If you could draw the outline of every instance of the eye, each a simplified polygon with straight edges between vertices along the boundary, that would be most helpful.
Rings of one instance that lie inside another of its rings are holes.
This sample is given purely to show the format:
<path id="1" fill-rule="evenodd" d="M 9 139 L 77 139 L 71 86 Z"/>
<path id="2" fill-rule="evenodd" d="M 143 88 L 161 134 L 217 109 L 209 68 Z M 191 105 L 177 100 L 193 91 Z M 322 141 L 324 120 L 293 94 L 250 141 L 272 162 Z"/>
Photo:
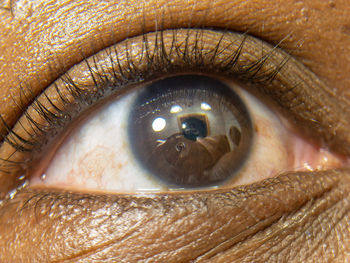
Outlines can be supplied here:
<path id="1" fill-rule="evenodd" d="M 282 51 L 246 35 L 205 30 L 170 30 L 163 32 L 157 32 L 127 40 L 97 54 L 76 66 L 49 87 L 36 99 L 9 133 L 0 150 L 3 157 L 2 169 L 17 175 L 20 180 L 30 179 L 30 185 L 41 185 L 85 189 L 120 191 L 161 190 L 206 187 L 231 187 L 238 184 L 250 183 L 292 169 L 303 169 L 306 162 L 313 169 L 337 166 L 342 163 L 342 157 L 336 157 L 314 145 L 326 143 L 334 149 L 344 137 L 338 132 L 337 140 L 327 135 L 325 131 L 333 128 L 321 123 L 328 117 L 326 113 L 312 107 L 322 101 L 330 109 L 333 105 L 324 100 L 328 91 L 314 79 L 313 75 Z M 290 127 L 285 127 L 286 119 L 302 127 L 300 131 L 316 132 L 320 137 L 309 143 L 292 133 Z M 275 114 L 242 89 L 249 89 L 268 102 L 272 101 L 274 110 L 279 109 L 285 115 Z M 307 96 L 314 88 L 319 85 L 320 97 Z M 312 158 L 303 156 L 302 152 L 313 153 Z M 338 146 L 340 152 L 347 151 Z"/>
<path id="2" fill-rule="evenodd" d="M 287 170 L 305 168 L 297 165 L 322 165 L 321 163 L 312 164 L 310 158 L 303 156 L 298 158 L 293 145 L 302 141 L 288 131 L 274 113 L 239 87 L 223 83 L 215 78 L 201 75 L 182 75 L 155 81 L 114 100 L 98 110 L 68 135 L 66 140 L 52 157 L 43 162 L 49 164 L 38 170 L 30 185 L 46 185 L 70 188 L 83 188 L 121 192 L 150 191 L 164 191 L 170 189 L 182 189 L 204 187 L 225 187 L 244 182 L 249 183 L 260 180 Z M 301 149 L 296 150 L 307 150 L 323 157 L 331 157 L 324 154 L 319 154 L 306 142 Z M 324 165 L 336 164 L 335 158 L 330 158 Z M 258 131 L 253 132 L 253 123 Z"/>

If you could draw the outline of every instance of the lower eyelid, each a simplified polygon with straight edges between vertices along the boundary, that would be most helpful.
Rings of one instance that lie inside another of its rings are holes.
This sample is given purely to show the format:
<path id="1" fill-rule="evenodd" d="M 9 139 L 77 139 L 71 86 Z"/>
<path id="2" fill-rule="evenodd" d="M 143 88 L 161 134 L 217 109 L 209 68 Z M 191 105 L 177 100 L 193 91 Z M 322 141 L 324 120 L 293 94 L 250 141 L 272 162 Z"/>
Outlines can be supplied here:
<path id="1" fill-rule="evenodd" d="M 259 239 L 259 233 L 263 235 L 262 242 L 286 237 L 283 233 L 290 233 L 290 238 L 295 233 L 299 234 L 317 218 L 327 215 L 327 211 L 335 207 L 342 217 L 340 206 L 349 207 L 345 199 L 349 193 L 349 169 L 336 170 L 310 173 L 290 173 L 252 185 L 227 191 L 219 191 L 208 193 L 144 196 L 116 195 L 91 195 L 39 189 L 27 189 L 18 194 L 13 200 L 8 200 L 0 211 L 0 221 L 9 223 L 0 224 L 0 233 L 4 234 L 0 241 L 1 247 L 7 248 L 15 234 L 20 253 L 13 254 L 14 258 L 30 254 L 33 261 L 40 255 L 40 261 L 56 261 L 67 259 L 102 259 L 107 250 L 111 253 L 107 255 L 121 261 L 132 255 L 148 256 L 156 261 L 158 253 L 149 255 L 150 246 L 165 255 L 178 256 L 179 261 L 185 261 L 202 256 L 205 260 L 240 243 L 236 251 L 248 244 L 250 239 Z M 40 242 L 41 254 L 32 251 L 34 243 Z M 190 253 L 185 248 L 191 245 L 193 241 L 197 247 Z M 18 226 L 16 234 L 8 224 Z M 57 233 L 69 233 L 71 238 L 68 243 L 66 234 L 57 235 Z M 52 242 L 41 242 L 46 239 L 52 240 Z M 15 216 L 19 210 L 22 216 Z M 170 245 L 171 249 L 175 254 L 168 251 Z M 39 235 L 41 240 L 36 240 Z"/>

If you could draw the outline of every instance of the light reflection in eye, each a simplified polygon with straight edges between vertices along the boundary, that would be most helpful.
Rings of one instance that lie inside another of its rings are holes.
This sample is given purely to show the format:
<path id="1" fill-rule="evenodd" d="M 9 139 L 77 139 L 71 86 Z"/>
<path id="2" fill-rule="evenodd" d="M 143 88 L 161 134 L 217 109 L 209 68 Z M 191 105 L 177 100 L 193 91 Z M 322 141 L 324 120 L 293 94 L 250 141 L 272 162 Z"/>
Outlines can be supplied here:
<path id="1" fill-rule="evenodd" d="M 207 103 L 206 102 L 202 102 L 201 105 L 201 109 L 205 111 L 210 111 L 211 110 L 211 106 Z"/>
<path id="2" fill-rule="evenodd" d="M 164 118 L 160 117 L 159 117 L 155 119 L 154 120 L 152 123 L 152 127 L 153 131 L 158 132 L 162 131 L 165 128 L 166 124 L 166 120 Z"/>
<path id="3" fill-rule="evenodd" d="M 175 114 L 181 112 L 182 110 L 182 109 L 179 105 L 175 105 L 171 107 L 170 113 L 171 113 Z"/>

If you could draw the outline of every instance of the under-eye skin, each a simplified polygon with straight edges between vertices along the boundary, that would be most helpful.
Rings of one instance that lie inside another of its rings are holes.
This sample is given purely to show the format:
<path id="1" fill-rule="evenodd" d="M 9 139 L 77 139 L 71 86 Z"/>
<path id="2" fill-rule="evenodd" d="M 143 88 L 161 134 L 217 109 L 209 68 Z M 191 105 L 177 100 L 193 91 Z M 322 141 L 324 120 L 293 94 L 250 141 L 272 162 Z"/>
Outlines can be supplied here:
<path id="1" fill-rule="evenodd" d="M 301 64 L 277 47 L 274 47 L 246 34 L 199 29 L 183 29 L 154 32 L 126 40 L 102 51 L 75 66 L 45 90 L 27 109 L 12 129 L 9 127 L 0 149 L 0 176 L 2 195 L 23 182 L 30 176 L 32 164 L 39 161 L 60 137 L 63 130 L 67 130 L 67 126 L 93 106 L 113 97 L 117 97 L 136 86 L 168 76 L 186 73 L 205 73 L 234 79 L 242 82 L 257 94 L 263 95 L 271 100 L 291 123 L 295 124 L 306 135 L 317 134 L 316 142 L 323 146 L 341 154 L 350 154 L 350 140 L 348 132 L 349 122 L 349 109 L 344 101 L 341 108 L 336 101 L 336 95 Z M 31 96 L 30 92 L 24 88 L 21 96 Z"/>

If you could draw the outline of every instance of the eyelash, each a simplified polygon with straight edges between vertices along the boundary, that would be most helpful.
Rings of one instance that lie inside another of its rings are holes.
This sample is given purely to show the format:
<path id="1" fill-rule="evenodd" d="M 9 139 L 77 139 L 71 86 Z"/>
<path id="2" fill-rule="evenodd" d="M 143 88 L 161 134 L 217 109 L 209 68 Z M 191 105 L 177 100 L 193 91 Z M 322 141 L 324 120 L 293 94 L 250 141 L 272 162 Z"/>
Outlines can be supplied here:
<path id="1" fill-rule="evenodd" d="M 112 67 L 113 73 L 112 78 L 106 76 L 102 73 L 98 71 L 94 72 L 88 60 L 84 59 L 90 71 L 90 75 L 94 82 L 96 87 L 104 93 L 103 86 L 126 86 L 145 81 L 148 77 L 141 77 L 145 72 L 140 71 L 130 57 L 130 53 L 127 51 L 128 68 L 123 68 L 120 61 L 113 61 L 114 66 Z M 42 128 L 24 109 L 24 103 L 17 106 L 23 111 L 26 118 L 41 133 L 46 134 L 48 130 L 55 130 L 66 126 L 66 121 L 70 122 L 74 118 L 71 109 L 62 109 L 51 100 L 44 91 L 43 94 L 52 107 L 58 111 L 59 115 L 51 112 L 49 108 L 44 105 L 37 100 L 33 101 L 32 106 L 39 115 L 46 120 L 48 125 Z M 237 74 L 237 79 L 246 80 L 256 83 L 265 83 L 273 80 L 274 77 L 288 60 L 288 58 L 283 60 L 276 68 L 269 72 L 264 72 L 258 75 L 259 71 L 273 51 L 263 56 L 254 65 L 247 65 L 245 69 Z M 167 57 L 171 55 L 164 52 L 164 42 L 161 36 L 158 41 L 158 35 L 162 36 L 162 32 L 158 30 L 155 43 L 155 49 L 151 51 L 149 45 L 145 45 L 145 52 L 147 59 L 147 63 L 152 70 L 147 70 L 147 75 L 151 76 L 165 67 L 172 65 Z M 34 139 L 38 134 L 30 134 L 32 140 L 28 140 L 15 133 L 4 120 L 0 115 L 0 120 L 6 128 L 8 134 L 2 138 L 20 152 L 31 152 L 34 150 L 38 150 L 48 142 L 41 137 L 39 141 Z M 84 93 L 84 87 L 75 82 L 67 72 L 61 78 L 64 82 L 67 89 L 77 102 L 84 105 L 91 105 L 100 98 L 105 94 L 96 94 L 96 99 Z M 188 63 L 187 68 L 200 68 L 200 65 L 204 62 L 202 50 L 198 47 L 199 35 L 196 35 L 195 46 L 191 53 L 186 50 L 182 55 L 182 62 Z M 221 72 L 228 71 L 235 66 L 240 54 L 245 41 L 244 37 L 236 53 L 233 54 L 228 63 L 224 63 L 220 70 Z M 222 37 L 214 49 L 206 54 L 213 53 L 211 60 L 214 60 L 220 49 L 220 42 L 227 32 L 223 32 Z M 71 103 L 65 99 L 56 85 L 56 90 L 59 95 L 64 107 L 71 108 Z M 188 54 L 196 53 L 196 64 L 194 67 Z M 31 88 L 25 89 L 21 86 L 21 94 L 26 97 L 27 90 L 29 93 Z M 174 37 L 172 45 L 176 48 L 176 31 L 173 32 Z M 33 146 L 33 148 L 25 148 L 22 144 Z M 147 43 L 147 36 L 144 36 L 144 43 Z M 122 76 L 122 80 L 117 77 L 118 73 Z M 229 47 L 227 47 L 219 51 L 222 52 Z M 191 36 L 188 33 L 186 40 Z M 148 56 L 152 52 L 154 56 Z M 114 59 L 110 57 L 111 62 Z M 98 68 L 96 63 L 94 67 Z"/>
<path id="2" fill-rule="evenodd" d="M 34 159 L 44 151 L 43 147 L 50 143 L 50 138 L 55 137 L 73 120 L 78 117 L 92 105 L 105 99 L 122 94 L 127 86 L 137 85 L 160 78 L 166 75 L 179 74 L 190 71 L 212 73 L 236 78 L 250 85 L 259 84 L 264 87 L 273 86 L 273 81 L 290 59 L 290 56 L 278 49 L 278 45 L 274 47 L 270 47 L 263 42 L 252 39 L 246 34 L 235 34 L 237 42 L 230 42 L 224 46 L 225 40 L 230 39 L 232 32 L 220 32 L 221 36 L 209 51 L 204 48 L 206 44 L 203 40 L 204 29 L 192 30 L 184 30 L 155 31 L 151 37 L 147 34 L 141 35 L 142 47 L 142 57 L 138 58 L 131 54 L 135 51 L 132 47 L 133 39 L 124 41 L 125 54 L 123 62 L 119 57 L 120 53 L 116 46 L 112 49 L 107 49 L 89 58 L 85 58 L 83 62 L 88 70 L 91 85 L 80 83 L 70 71 L 66 73 L 50 87 L 43 91 L 25 111 L 24 103 L 18 105 L 24 113 L 12 129 L 0 115 L 0 120 L 6 128 L 7 134 L 2 136 L 3 142 L 0 149 L 7 143 L 16 151 L 5 158 L 0 158 L 0 171 L 4 173 L 24 175 L 27 171 Z M 246 63 L 241 62 L 242 51 L 247 44 L 248 38 L 252 43 L 248 45 L 261 45 L 261 56 L 250 60 L 245 57 Z M 282 100 L 290 90 L 286 88 L 277 90 L 261 88 L 260 92 L 270 94 L 275 92 L 276 101 L 280 100 L 283 107 L 289 108 L 293 107 Z M 105 56 L 111 65 L 111 69 L 106 71 L 103 65 L 98 64 L 99 57 Z M 23 97 L 33 96 L 30 89 L 21 88 L 21 93 Z M 169 53 L 166 48 L 165 34 L 172 39 Z M 59 99 L 54 101 L 50 98 L 49 89 L 54 91 Z M 22 154 L 21 161 L 11 159 L 17 152 Z M 183 31 L 187 33 L 183 42 L 177 40 Z M 14 129 L 17 125 L 25 136 L 21 135 Z M 235 52 L 227 54 L 231 50 L 232 46 L 236 46 Z M 44 124 L 38 122 L 33 113 L 37 115 Z M 299 84 L 289 83 L 294 89 Z M 27 122 L 30 129 L 26 128 L 23 122 Z M 65 96 L 63 88 L 68 92 Z M 265 48 L 269 52 L 263 52 Z M 113 58 L 115 53 L 117 59 Z M 144 63 L 148 67 L 143 67 Z M 21 179 L 26 179 L 22 175 Z"/>

